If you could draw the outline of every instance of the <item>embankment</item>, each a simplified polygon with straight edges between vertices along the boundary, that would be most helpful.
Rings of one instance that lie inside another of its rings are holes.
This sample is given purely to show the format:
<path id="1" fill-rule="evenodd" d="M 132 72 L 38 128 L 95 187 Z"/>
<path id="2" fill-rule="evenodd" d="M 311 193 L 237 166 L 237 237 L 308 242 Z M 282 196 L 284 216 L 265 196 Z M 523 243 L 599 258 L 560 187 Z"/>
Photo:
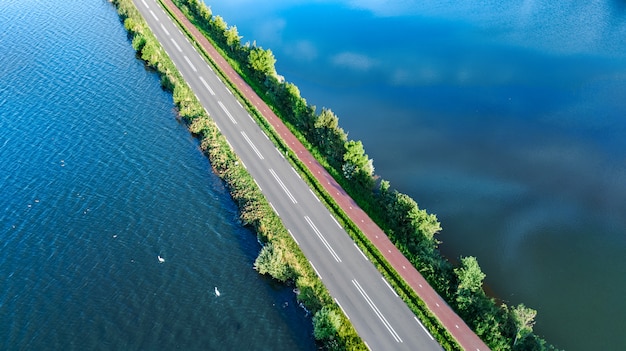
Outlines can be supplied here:
<path id="1" fill-rule="evenodd" d="M 171 92 L 180 118 L 188 124 L 190 130 L 200 141 L 201 148 L 210 160 L 213 170 L 226 184 L 232 197 L 239 207 L 241 221 L 255 230 L 259 239 L 264 245 L 254 266 L 261 272 L 272 273 L 276 279 L 295 285 L 298 299 L 313 315 L 315 335 L 319 342 L 326 348 L 352 350 L 367 350 L 351 324 L 331 298 L 328 292 L 304 256 L 262 194 L 208 114 L 198 101 L 158 42 L 141 16 L 131 0 L 112 0 L 132 41 L 132 46 L 147 65 L 155 69 L 160 76 L 162 86 Z"/>

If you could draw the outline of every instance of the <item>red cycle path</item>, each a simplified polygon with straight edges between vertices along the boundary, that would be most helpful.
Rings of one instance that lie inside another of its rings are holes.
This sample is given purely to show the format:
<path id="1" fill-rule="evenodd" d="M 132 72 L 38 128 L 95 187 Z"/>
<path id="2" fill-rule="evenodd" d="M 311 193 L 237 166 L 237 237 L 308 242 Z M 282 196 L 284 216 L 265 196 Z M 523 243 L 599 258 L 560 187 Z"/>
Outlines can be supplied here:
<path id="1" fill-rule="evenodd" d="M 262 114 L 297 156 L 308 168 L 337 203 L 359 228 L 378 249 L 391 265 L 426 304 L 460 345 L 464 350 L 479 351 L 490 350 L 455 312 L 448 305 L 436 292 L 398 249 L 393 244 L 386 235 L 351 198 L 288 129 L 267 105 L 223 58 L 211 44 L 170 0 L 161 0 L 186 28 L 220 68 L 237 87 L 242 93 Z"/>

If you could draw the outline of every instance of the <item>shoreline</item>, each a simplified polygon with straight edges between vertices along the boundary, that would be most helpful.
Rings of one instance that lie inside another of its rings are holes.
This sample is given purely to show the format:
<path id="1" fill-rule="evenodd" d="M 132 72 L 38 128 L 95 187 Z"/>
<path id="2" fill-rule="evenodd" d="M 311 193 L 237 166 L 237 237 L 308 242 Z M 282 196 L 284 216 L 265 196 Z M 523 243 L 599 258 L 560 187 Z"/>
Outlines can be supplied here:
<path id="1" fill-rule="evenodd" d="M 140 55 L 145 64 L 155 69 L 160 74 L 162 87 L 172 93 L 179 118 L 184 121 L 190 133 L 200 141 L 200 147 L 205 156 L 209 158 L 212 170 L 225 184 L 231 196 L 238 207 L 241 224 L 255 230 L 258 240 L 265 243 L 264 248 L 274 244 L 280 250 L 289 253 L 283 257 L 283 264 L 291 270 L 289 278 L 299 293 L 295 296 L 305 308 L 313 314 L 313 327 L 316 328 L 315 318 L 321 310 L 341 316 L 341 324 L 334 332 L 331 339 L 345 349 L 366 350 L 366 346 L 357 334 L 349 321 L 341 312 L 299 248 L 267 201 L 254 181 L 217 127 L 214 121 L 202 107 L 189 87 L 150 30 L 132 0 L 109 0 L 116 6 L 118 13 L 132 41 L 132 46 Z M 284 284 L 286 280 L 271 276 Z M 260 250 L 259 257 L 263 254 L 264 250 Z M 317 339 L 320 343 L 326 341 Z"/>

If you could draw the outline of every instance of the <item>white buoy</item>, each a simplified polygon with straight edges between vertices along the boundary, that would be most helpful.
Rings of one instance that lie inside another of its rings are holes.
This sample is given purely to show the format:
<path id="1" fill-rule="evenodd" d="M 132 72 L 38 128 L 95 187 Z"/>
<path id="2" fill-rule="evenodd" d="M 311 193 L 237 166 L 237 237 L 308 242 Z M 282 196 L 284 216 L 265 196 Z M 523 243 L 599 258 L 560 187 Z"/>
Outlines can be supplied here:
<path id="1" fill-rule="evenodd" d="M 163 258 L 159 255 L 157 256 L 158 258 L 159 263 L 163 263 L 165 261 L 164 258 Z"/>
<path id="2" fill-rule="evenodd" d="M 220 293 L 217 287 L 215 287 L 214 290 L 216 297 L 219 297 L 220 295 Z"/>

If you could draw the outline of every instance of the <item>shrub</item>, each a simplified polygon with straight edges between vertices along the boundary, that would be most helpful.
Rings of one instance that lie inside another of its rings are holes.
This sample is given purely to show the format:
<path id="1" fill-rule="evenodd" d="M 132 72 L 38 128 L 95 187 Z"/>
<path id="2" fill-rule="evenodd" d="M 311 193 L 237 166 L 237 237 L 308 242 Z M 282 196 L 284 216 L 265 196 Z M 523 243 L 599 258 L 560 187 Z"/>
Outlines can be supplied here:
<path id="1" fill-rule="evenodd" d="M 254 263 L 254 268 L 261 274 L 268 274 L 274 278 L 282 282 L 285 282 L 293 277 L 291 270 L 284 258 L 281 250 L 276 248 L 273 243 L 268 243 L 263 247 Z"/>

